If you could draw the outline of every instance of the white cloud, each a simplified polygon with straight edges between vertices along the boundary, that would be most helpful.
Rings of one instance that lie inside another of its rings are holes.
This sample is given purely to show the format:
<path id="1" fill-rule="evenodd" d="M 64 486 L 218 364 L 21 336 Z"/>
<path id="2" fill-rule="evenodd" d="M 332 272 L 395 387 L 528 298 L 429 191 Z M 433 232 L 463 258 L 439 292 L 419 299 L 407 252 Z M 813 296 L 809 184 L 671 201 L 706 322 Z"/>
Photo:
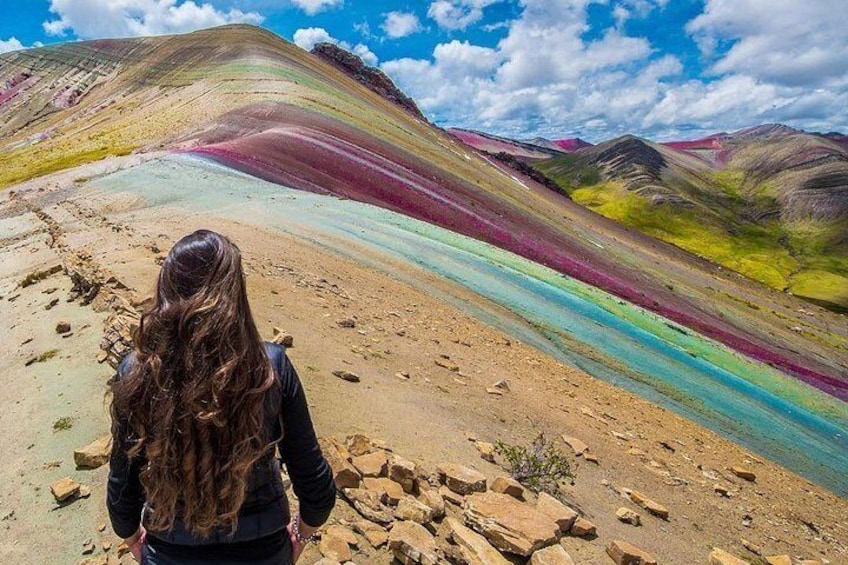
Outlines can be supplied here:
<path id="1" fill-rule="evenodd" d="M 839 83 L 845 85 L 848 72 L 848 36 L 845 32 L 845 18 L 838 16 L 846 14 L 845 0 L 708 0 L 704 12 L 686 26 L 686 30 L 693 35 L 704 54 L 713 56 L 721 44 L 732 44 L 729 50 L 714 62 L 711 69 L 715 74 L 742 73 L 763 80 L 789 86 Z"/>
<path id="2" fill-rule="evenodd" d="M 418 18 L 414 13 L 408 13 L 397 11 L 393 11 L 385 14 L 385 19 L 382 28 L 389 38 L 402 38 L 422 30 L 422 26 Z"/>
<path id="3" fill-rule="evenodd" d="M 437 0 L 430 3 L 427 16 L 436 21 L 437 25 L 442 29 L 450 31 L 466 29 L 470 25 L 480 20 L 483 15 L 483 9 L 488 6 L 497 3 L 502 0 Z"/>
<path id="4" fill-rule="evenodd" d="M 42 23 L 45 30 L 49 35 L 64 35 L 69 32 L 83 39 L 114 37 L 154 35 L 184 32 L 231 23 L 245 23 L 260 24 L 264 18 L 256 12 L 245 12 L 235 9 L 227 11 L 219 10 L 207 3 L 199 4 L 191 0 L 50 0 L 50 10 L 57 18 Z"/>
<path id="5" fill-rule="evenodd" d="M 326 42 L 335 44 L 359 56 L 368 65 L 375 66 L 379 61 L 378 57 L 365 45 L 360 43 L 352 46 L 350 43 L 336 39 L 323 28 L 311 27 L 313 28 L 303 28 L 296 30 L 293 36 L 293 42 L 298 46 L 308 51 L 312 49 L 318 43 Z"/>
<path id="6" fill-rule="evenodd" d="M 291 0 L 293 4 L 304 11 L 307 15 L 314 15 L 331 8 L 339 7 L 343 5 L 343 0 Z"/>
<path id="7" fill-rule="evenodd" d="M 714 45 L 710 76 L 694 79 L 686 75 L 682 62 L 673 55 L 661 53 L 644 38 L 629 36 L 621 25 L 634 18 L 649 18 L 667 5 L 667 0 L 621 0 L 612 4 L 604 0 L 518 0 L 522 10 L 518 18 L 508 23 L 508 33 L 493 49 L 455 40 L 437 45 L 429 59 L 402 59 L 383 62 L 382 68 L 439 124 L 470 127 L 518 137 L 539 134 L 558 137 L 576 134 L 599 140 L 628 132 L 663 138 L 735 129 L 760 122 L 783 121 L 798 127 L 825 130 L 848 129 L 848 35 L 844 34 L 836 17 L 838 0 L 708 0 L 704 13 L 686 27 L 705 48 Z M 595 40 L 587 40 L 589 4 L 605 4 L 618 24 L 608 29 L 593 29 Z M 801 4 L 819 4 L 814 8 L 801 8 Z"/>
<path id="8" fill-rule="evenodd" d="M 0 53 L 21 50 L 25 48 L 23 44 L 14 36 L 6 40 L 0 39 Z"/>

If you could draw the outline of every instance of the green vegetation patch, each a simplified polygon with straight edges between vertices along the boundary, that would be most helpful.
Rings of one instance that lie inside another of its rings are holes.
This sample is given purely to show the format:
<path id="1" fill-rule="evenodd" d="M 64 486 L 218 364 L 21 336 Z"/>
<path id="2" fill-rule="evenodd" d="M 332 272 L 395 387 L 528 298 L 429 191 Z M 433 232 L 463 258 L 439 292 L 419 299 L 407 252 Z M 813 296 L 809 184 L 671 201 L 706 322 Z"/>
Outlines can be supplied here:
<path id="1" fill-rule="evenodd" d="M 73 418 L 65 416 L 67 417 L 62 417 L 56 420 L 53 425 L 53 431 L 65 431 L 70 430 L 73 426 Z"/>
<path id="2" fill-rule="evenodd" d="M 59 353 L 59 349 L 51 349 L 42 353 L 36 357 L 35 362 L 40 363 L 45 362 L 49 360 L 54 358 Z"/>
<path id="3" fill-rule="evenodd" d="M 540 434 L 528 447 L 510 445 L 500 441 L 496 442 L 495 453 L 503 457 L 506 463 L 506 467 L 514 479 L 535 493 L 542 492 L 557 496 L 560 484 L 565 481 L 571 481 L 575 476 L 572 470 L 570 461 L 562 450 L 547 440 L 544 434 Z"/>

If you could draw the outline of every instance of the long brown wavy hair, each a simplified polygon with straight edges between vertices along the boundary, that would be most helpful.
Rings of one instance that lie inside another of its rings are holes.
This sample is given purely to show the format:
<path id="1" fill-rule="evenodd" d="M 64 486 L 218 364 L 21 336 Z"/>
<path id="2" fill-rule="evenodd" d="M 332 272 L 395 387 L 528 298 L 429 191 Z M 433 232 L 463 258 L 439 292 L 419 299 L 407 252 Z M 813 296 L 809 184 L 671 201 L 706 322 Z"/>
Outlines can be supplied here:
<path id="1" fill-rule="evenodd" d="M 199 230 L 179 240 L 167 255 L 160 271 L 153 303 L 144 312 L 134 340 L 135 355 L 125 375 L 114 383 L 111 410 L 116 431 L 130 442 L 129 459 L 144 458 L 140 476 L 150 508 L 148 527 L 153 530 L 171 530 L 179 517 L 191 533 L 204 537 L 220 526 L 236 528 L 239 509 L 244 502 L 249 475 L 255 462 L 269 449 L 271 439 L 264 427 L 267 391 L 278 384 L 250 311 L 239 249 L 227 238 L 209 230 Z"/>

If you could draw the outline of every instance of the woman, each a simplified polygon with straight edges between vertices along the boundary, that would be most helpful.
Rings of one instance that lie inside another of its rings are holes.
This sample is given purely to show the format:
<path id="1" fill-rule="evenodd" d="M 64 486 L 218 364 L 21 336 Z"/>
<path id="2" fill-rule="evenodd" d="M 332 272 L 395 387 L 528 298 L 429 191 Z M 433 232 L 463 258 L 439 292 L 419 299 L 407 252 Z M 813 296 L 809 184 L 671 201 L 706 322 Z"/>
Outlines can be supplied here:
<path id="1" fill-rule="evenodd" d="M 303 548 L 328 517 L 336 499 L 332 473 L 319 448 L 300 381 L 283 348 L 261 340 L 249 308 L 239 249 L 224 236 L 202 229 L 182 238 L 168 254 L 160 271 L 153 305 L 144 312 L 135 340 L 134 351 L 121 362 L 112 392 L 113 444 L 108 485 L 107 504 L 114 532 L 124 540 L 137 560 L 150 565 L 256 563 L 277 565 L 295 563 Z M 300 512 L 292 520 L 280 472 L 280 459 L 285 463 L 299 502 Z"/>

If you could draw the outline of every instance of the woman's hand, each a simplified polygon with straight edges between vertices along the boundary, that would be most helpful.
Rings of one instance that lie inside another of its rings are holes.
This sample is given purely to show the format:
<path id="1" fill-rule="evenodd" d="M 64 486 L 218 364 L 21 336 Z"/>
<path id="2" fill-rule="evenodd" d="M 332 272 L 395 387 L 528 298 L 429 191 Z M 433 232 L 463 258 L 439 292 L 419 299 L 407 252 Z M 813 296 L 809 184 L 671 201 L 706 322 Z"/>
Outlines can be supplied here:
<path id="1" fill-rule="evenodd" d="M 144 527 L 140 526 L 136 533 L 132 536 L 124 540 L 124 542 L 127 546 L 133 557 L 138 563 L 141 563 L 142 555 L 142 548 L 146 538 L 146 531 Z"/>
<path id="2" fill-rule="evenodd" d="M 303 545 L 297 538 L 295 531 L 294 521 L 291 521 L 287 527 L 287 532 L 290 538 L 292 547 L 292 564 L 296 564 L 304 549 Z"/>

